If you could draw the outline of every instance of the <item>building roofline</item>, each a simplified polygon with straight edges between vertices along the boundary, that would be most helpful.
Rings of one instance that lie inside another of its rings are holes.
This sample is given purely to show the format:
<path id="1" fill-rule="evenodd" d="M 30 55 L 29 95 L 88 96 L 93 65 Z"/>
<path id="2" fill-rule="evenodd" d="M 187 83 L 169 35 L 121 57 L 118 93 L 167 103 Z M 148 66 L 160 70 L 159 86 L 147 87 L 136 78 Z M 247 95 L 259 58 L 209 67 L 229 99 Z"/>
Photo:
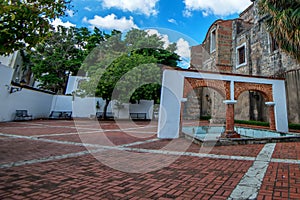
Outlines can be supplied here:
<path id="1" fill-rule="evenodd" d="M 177 68 L 169 67 L 164 67 L 163 70 L 173 70 L 186 72 L 190 72 L 207 73 L 214 74 L 227 75 L 243 77 L 260 78 L 266 79 L 279 80 L 285 80 L 285 78 L 279 78 L 268 76 L 249 75 L 243 74 L 228 73 L 222 72 L 215 72 L 202 70 L 190 69 Z"/>
<path id="2" fill-rule="evenodd" d="M 249 6 L 243 11 L 239 14 L 239 18 L 240 17 L 250 10 L 254 5 L 254 3 L 253 3 Z M 250 0 L 253 2 L 255 1 Z"/>

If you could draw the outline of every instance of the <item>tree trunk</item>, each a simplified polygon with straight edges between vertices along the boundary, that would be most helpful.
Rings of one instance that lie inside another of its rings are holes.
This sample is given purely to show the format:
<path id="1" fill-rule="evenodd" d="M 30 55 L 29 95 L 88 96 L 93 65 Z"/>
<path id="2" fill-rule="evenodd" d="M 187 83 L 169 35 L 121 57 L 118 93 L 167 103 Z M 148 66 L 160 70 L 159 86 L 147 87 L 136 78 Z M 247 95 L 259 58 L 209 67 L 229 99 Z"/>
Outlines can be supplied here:
<path id="1" fill-rule="evenodd" d="M 105 101 L 105 105 L 103 111 L 103 117 L 102 115 L 103 119 L 107 119 L 107 114 L 106 116 L 108 106 L 110 102 L 110 100 L 106 99 Z"/>

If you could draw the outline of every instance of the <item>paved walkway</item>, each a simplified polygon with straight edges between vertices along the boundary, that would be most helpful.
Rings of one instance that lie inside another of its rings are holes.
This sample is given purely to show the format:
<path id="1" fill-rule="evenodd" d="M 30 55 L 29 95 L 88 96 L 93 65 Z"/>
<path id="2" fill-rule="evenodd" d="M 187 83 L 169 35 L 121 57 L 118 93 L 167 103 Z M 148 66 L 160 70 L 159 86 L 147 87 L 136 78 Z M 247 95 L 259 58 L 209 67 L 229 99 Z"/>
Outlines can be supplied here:
<path id="1" fill-rule="evenodd" d="M 184 139 L 166 140 L 160 140 L 156 138 L 157 123 L 138 122 L 134 123 L 124 122 L 100 122 L 89 120 L 79 120 L 73 121 L 37 120 L 35 121 L 0 123 L 0 199 L 300 199 L 300 142 L 287 143 L 209 147 L 202 147 Z"/>

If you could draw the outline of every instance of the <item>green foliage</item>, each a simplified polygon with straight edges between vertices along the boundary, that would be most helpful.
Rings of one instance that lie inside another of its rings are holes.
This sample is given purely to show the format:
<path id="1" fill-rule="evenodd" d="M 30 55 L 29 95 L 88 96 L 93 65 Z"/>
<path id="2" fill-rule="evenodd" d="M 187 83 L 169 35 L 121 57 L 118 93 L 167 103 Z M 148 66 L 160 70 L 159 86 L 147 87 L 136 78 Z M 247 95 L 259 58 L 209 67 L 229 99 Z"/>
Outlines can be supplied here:
<path id="1" fill-rule="evenodd" d="M 292 129 L 296 130 L 300 130 L 300 124 L 289 124 L 289 128 Z"/>
<path id="2" fill-rule="evenodd" d="M 50 35 L 50 31 L 52 27 L 49 21 L 64 15 L 65 15 L 65 11 L 70 5 L 71 0 L 57 0 L 53 1 L 37 0 L 25 0 L 27 1 L 16 0 L 12 1 L 8 0 L 2 0 L 0 8 L 0 55 L 7 55 L 17 50 L 23 49 L 25 47 L 29 49 L 37 44 Z"/>
<path id="3" fill-rule="evenodd" d="M 211 118 L 211 116 L 200 116 L 200 120 L 210 120 Z"/>
<path id="4" fill-rule="evenodd" d="M 267 27 L 271 34 L 275 38 L 281 49 L 282 49 L 294 57 L 300 62 L 300 53 L 299 55 L 300 47 L 300 0 L 258 0 L 258 6 L 260 14 L 267 17 L 266 22 Z"/>
<path id="5" fill-rule="evenodd" d="M 254 125 L 261 126 L 269 126 L 269 123 L 267 122 L 258 121 L 246 120 L 234 120 L 235 123 L 242 124 Z"/>
<path id="6" fill-rule="evenodd" d="M 116 31 L 89 54 L 84 63 L 82 69 L 88 72 L 90 79 L 81 85 L 81 89 L 88 95 L 95 95 L 101 97 L 106 100 L 111 100 L 113 96 L 122 102 L 135 101 L 142 99 L 152 99 L 159 103 L 160 94 L 161 68 L 156 64 L 162 64 L 176 67 L 180 57 L 178 55 L 163 48 L 164 43 L 161 38 L 156 35 L 150 35 L 146 32 L 141 30 L 133 29 L 127 33 L 124 40 L 123 40 L 120 32 Z M 171 48 L 175 49 L 173 44 Z"/>
<path id="7" fill-rule="evenodd" d="M 114 99 L 121 103 L 135 102 L 141 99 L 153 100 L 158 103 L 160 98 L 162 71 L 158 64 L 161 64 L 176 67 L 180 57 L 175 53 L 168 50 L 176 50 L 176 44 L 171 44 L 167 50 L 163 48 L 164 44 L 163 39 L 155 35 L 150 35 L 146 32 L 141 30 L 133 29 L 127 33 L 123 41 L 121 32 L 117 31 L 113 31 L 110 37 L 105 36 L 106 40 L 100 43 L 87 57 L 81 68 L 89 74 L 89 79 L 80 84 L 81 91 L 86 95 L 91 96 L 95 95 L 103 98 L 106 103 L 104 107 L 104 118 L 105 118 L 107 106 L 112 99 Z"/>
<path id="8" fill-rule="evenodd" d="M 85 28 L 68 28 L 60 26 L 52 34 L 52 35 L 36 46 L 34 50 L 28 52 L 32 64 L 31 68 L 34 74 L 36 79 L 41 83 L 40 87 L 63 95 L 69 74 L 77 74 L 80 67 L 88 52 L 93 48 L 98 45 L 103 38 L 102 33 L 97 28 L 93 34 Z"/>

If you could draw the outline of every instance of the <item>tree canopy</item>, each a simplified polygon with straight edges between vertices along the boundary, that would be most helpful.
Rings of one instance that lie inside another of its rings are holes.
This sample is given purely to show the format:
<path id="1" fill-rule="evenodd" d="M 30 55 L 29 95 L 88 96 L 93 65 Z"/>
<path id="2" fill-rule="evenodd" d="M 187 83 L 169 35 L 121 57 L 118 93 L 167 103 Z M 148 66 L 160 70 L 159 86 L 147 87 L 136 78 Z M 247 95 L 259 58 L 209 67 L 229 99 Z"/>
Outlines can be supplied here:
<path id="1" fill-rule="evenodd" d="M 21 49 L 25 48 L 29 48 L 33 47 L 47 37 L 51 33 L 50 30 L 52 27 L 50 20 L 52 20 L 61 16 L 65 15 L 66 9 L 70 7 L 71 0 L 57 0 L 53 1 L 37 0 L 2 0 L 0 8 L 0 55 L 7 55 Z"/>
<path id="2" fill-rule="evenodd" d="M 141 99 L 156 100 L 154 101 L 159 102 L 161 86 L 162 71 L 159 64 L 177 67 L 177 63 L 179 60 L 179 56 L 175 53 L 165 48 L 163 40 L 157 35 L 149 35 L 146 31 L 134 29 L 125 34 L 124 40 L 120 32 L 116 32 L 100 44 L 86 59 L 83 65 L 83 70 L 87 71 L 89 75 L 89 81 L 82 83 L 81 88 L 87 94 L 92 96 L 95 95 L 103 98 L 106 102 L 104 109 L 104 116 L 105 116 L 107 105 L 113 99 L 117 100 L 120 102 L 135 102 Z M 175 50 L 176 45 L 172 44 L 168 48 Z"/>
<path id="3" fill-rule="evenodd" d="M 295 58 L 300 62 L 300 4 L 300 0 L 258 0 L 258 7 L 261 15 L 266 15 L 267 19 L 266 20 L 267 27 L 268 29 L 279 45 L 281 49 L 285 51 L 291 55 Z"/>
<path id="4" fill-rule="evenodd" d="M 42 42 L 37 45 L 33 50 L 29 51 L 27 55 L 30 57 L 30 64 L 31 69 L 34 74 L 36 79 L 40 82 L 40 87 L 46 89 L 50 90 L 59 94 L 63 94 L 66 87 L 67 79 L 70 74 L 76 75 L 79 69 L 87 54 L 104 39 L 104 35 L 99 29 L 95 28 L 94 32 L 92 33 L 86 28 L 73 28 L 75 27 L 68 28 L 60 26 L 53 32 L 51 36 L 47 38 Z"/>

